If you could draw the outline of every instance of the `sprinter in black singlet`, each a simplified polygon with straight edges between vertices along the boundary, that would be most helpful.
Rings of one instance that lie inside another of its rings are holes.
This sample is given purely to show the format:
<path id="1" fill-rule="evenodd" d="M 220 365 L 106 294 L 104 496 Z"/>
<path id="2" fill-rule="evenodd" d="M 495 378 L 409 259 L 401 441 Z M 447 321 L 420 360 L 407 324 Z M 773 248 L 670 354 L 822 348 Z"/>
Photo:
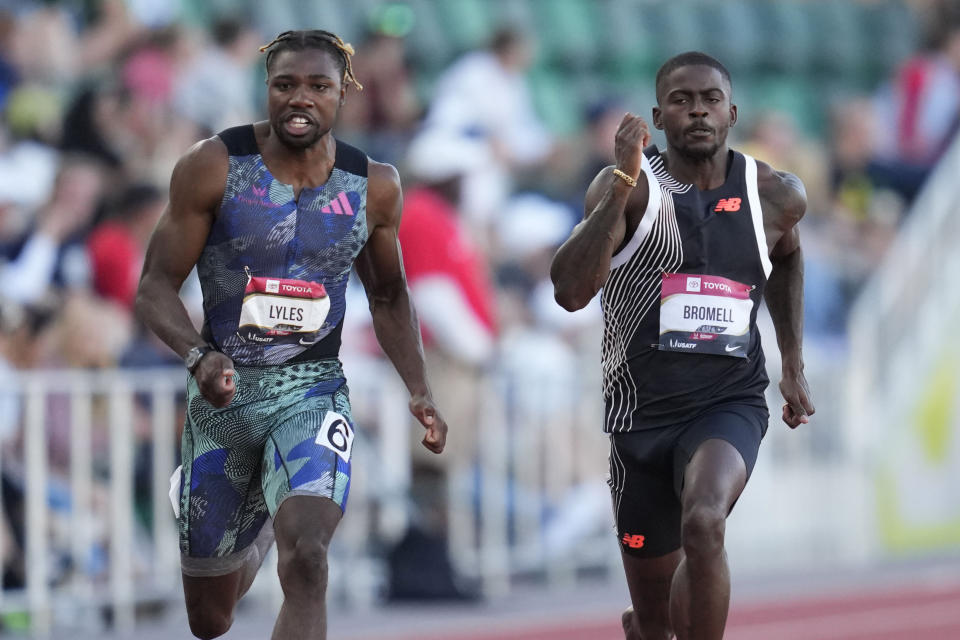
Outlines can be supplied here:
<path id="1" fill-rule="evenodd" d="M 354 432 L 346 381 L 338 358 L 347 283 L 354 267 L 367 291 L 376 336 L 410 392 L 409 408 L 426 430 L 423 445 L 436 454 L 444 449 L 447 427 L 436 408 L 426 380 L 419 329 L 405 280 L 397 235 L 403 205 L 397 169 L 371 160 L 363 152 L 333 137 L 332 128 L 352 78 L 350 45 L 328 31 L 286 31 L 265 47 L 269 120 L 227 130 L 198 143 L 179 160 L 171 178 L 170 203 L 149 243 L 136 306 L 145 324 L 182 357 L 189 372 L 187 417 L 182 439 L 182 466 L 172 477 L 171 498 L 179 519 L 181 566 L 190 629 L 199 638 L 217 638 L 229 629 L 237 601 L 251 585 L 267 548 L 277 539 L 279 577 L 285 598 L 272 635 L 275 640 L 320 640 L 326 637 L 327 548 L 348 501 Z M 203 291 L 204 325 L 196 332 L 178 296 L 179 287 L 196 264 Z"/>
<path id="2" fill-rule="evenodd" d="M 796 226 L 806 210 L 804 185 L 797 178 L 728 148 L 725 138 L 737 119 L 729 73 L 719 61 L 695 51 L 669 59 L 657 73 L 653 124 L 666 133 L 666 151 L 650 146 L 646 122 L 626 113 L 615 137 L 617 166 L 604 169 L 593 181 L 586 196 L 585 217 L 557 253 L 551 268 L 557 302 L 570 311 L 583 307 L 602 287 L 604 427 L 611 439 L 610 480 L 618 537 L 632 602 L 621 619 L 628 640 L 722 639 L 728 611 L 730 583 L 724 548 L 725 520 L 750 476 L 769 417 L 763 394 L 768 382 L 755 314 L 765 298 L 775 327 L 782 358 L 782 419 L 793 429 L 814 413 L 802 361 L 802 256 Z"/>

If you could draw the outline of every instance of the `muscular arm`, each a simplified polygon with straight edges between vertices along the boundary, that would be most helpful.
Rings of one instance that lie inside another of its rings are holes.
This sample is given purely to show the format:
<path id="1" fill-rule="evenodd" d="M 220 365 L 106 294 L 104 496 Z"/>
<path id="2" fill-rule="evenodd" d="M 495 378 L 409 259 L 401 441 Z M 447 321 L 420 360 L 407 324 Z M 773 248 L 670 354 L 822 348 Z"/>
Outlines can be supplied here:
<path id="1" fill-rule="evenodd" d="M 648 198 L 648 186 L 645 180 L 638 180 L 637 187 L 632 187 L 613 173 L 615 167 L 607 167 L 598 174 L 591 184 L 586 195 L 584 220 L 580 222 L 557 252 L 551 265 L 551 277 L 557 302 L 568 311 L 580 309 L 587 305 L 605 283 L 609 274 L 612 255 L 624 242 L 627 231 L 627 218 L 630 213 L 643 212 Z M 642 149 L 650 139 L 644 120 L 626 114 L 616 135 L 617 166 L 631 176 L 640 177 Z"/>
<path id="2" fill-rule="evenodd" d="M 803 254 L 796 225 L 805 213 L 806 197 L 802 182 L 792 174 L 771 171 L 771 175 L 760 183 L 765 208 L 771 212 L 768 228 L 768 239 L 773 234 L 774 245 L 770 253 L 772 270 L 766 286 L 765 298 L 775 329 L 782 360 L 783 374 L 781 384 L 781 391 L 786 402 L 783 419 L 791 428 L 808 421 L 807 416 L 815 413 L 803 370 L 802 344 L 803 322 Z"/>
<path id="3" fill-rule="evenodd" d="M 447 427 L 434 406 L 426 375 L 419 323 L 411 299 L 405 276 L 397 234 L 401 218 L 402 198 L 398 174 L 393 166 L 370 162 L 369 167 L 367 213 L 370 232 L 368 241 L 356 260 L 356 269 L 367 295 L 375 333 L 379 343 L 401 377 L 411 396 L 410 410 L 428 430 L 423 443 L 429 450 L 440 453 L 444 447 Z"/>
<path id="4" fill-rule="evenodd" d="M 182 358 L 191 347 L 204 345 L 205 341 L 195 329 L 179 296 L 180 287 L 200 256 L 207 239 L 225 184 L 228 165 L 226 148 L 218 139 L 209 139 L 196 144 L 178 162 L 172 174 L 169 203 L 150 239 L 137 292 L 136 311 L 143 323 Z M 232 363 L 224 354 L 205 355 L 195 373 L 204 396 L 216 406 L 228 404 L 233 394 L 232 381 L 223 381 L 226 371 L 232 377 Z"/>

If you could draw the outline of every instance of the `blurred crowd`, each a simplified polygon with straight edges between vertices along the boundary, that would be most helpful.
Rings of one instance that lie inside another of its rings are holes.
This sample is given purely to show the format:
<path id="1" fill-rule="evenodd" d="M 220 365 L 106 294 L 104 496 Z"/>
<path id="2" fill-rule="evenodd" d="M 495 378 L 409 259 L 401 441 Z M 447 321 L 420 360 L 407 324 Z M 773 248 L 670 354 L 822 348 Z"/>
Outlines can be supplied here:
<path id="1" fill-rule="evenodd" d="M 228 13 L 199 25 L 182 20 L 171 2 L 0 0 L 0 434 L 7 452 L 3 490 L 8 515 L 17 513 L 20 408 L 1 382 L 23 369 L 180 365 L 176 356 L 143 329 L 131 312 L 145 246 L 166 202 L 168 180 L 175 161 L 191 144 L 222 129 L 265 118 L 264 62 L 257 48 L 275 36 Z M 487 46 L 453 55 L 434 76 L 408 62 L 406 39 L 419 15 L 401 3 L 370 4 L 353 64 L 364 91 L 349 90 L 335 135 L 400 169 L 406 196 L 400 237 L 408 279 L 423 328 L 429 369 L 448 422 L 465 427 L 477 418 L 480 378 L 494 369 L 520 385 L 558 390 L 546 402 L 560 412 L 566 408 L 566 389 L 588 371 L 599 377 L 599 304 L 570 315 L 554 304 L 548 273 L 551 256 L 582 215 L 582 196 L 596 171 L 613 161 L 613 135 L 625 110 L 649 115 L 650 104 L 634 104 L 612 89 L 577 98 L 583 105 L 578 131 L 560 134 L 547 126 L 534 104 L 527 74 L 535 59 L 537 34 L 506 27 L 490 29 Z M 789 113 L 740 107 L 741 125 L 731 131 L 733 146 L 805 180 L 810 208 L 801 228 L 806 260 L 806 340 L 843 345 L 849 306 L 886 251 L 929 172 L 953 138 L 960 122 L 960 3 L 943 1 L 911 5 L 925 28 L 913 54 L 870 91 L 834 100 L 825 136 L 804 131 Z M 353 286 L 343 359 L 377 353 L 359 283 Z M 23 581 L 15 543 L 23 537 L 14 516 L 12 535 L 3 535 L 7 586 Z M 193 277 L 182 294 L 195 321 L 203 318 L 198 287 Z M 466 438 L 453 447 L 451 458 L 469 459 L 476 447 Z M 652 87 L 652 76 L 635 80 Z"/>

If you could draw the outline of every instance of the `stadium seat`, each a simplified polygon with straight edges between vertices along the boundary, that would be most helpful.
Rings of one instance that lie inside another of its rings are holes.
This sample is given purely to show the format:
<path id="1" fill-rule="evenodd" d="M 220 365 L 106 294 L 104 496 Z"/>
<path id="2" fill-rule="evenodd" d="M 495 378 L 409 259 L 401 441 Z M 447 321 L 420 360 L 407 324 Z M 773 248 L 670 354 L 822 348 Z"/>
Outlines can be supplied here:
<path id="1" fill-rule="evenodd" d="M 592 0 L 562 0 L 555 2 L 540 2 L 535 4 L 538 31 L 537 36 L 541 39 L 545 62 L 576 71 L 591 71 L 596 61 L 598 51 L 609 38 L 598 28 L 598 5 L 603 5 Z"/>
<path id="2" fill-rule="evenodd" d="M 690 19 L 693 13 L 691 4 L 676 2 L 665 2 L 644 5 L 644 13 L 649 21 L 650 28 L 657 36 L 656 40 L 663 60 L 682 52 L 702 49 L 704 40 L 700 21 Z"/>
<path id="3" fill-rule="evenodd" d="M 530 72 L 530 85 L 537 112 L 552 132 L 558 135 L 567 135 L 575 133 L 580 129 L 582 122 L 581 96 L 579 91 L 570 89 L 577 84 L 572 81 L 567 71 L 545 66 L 539 66 Z"/>
<path id="4" fill-rule="evenodd" d="M 738 104 L 740 120 L 737 126 L 745 129 L 750 127 L 754 118 L 764 111 L 773 110 L 788 113 L 807 136 L 821 134 L 825 127 L 824 100 L 819 85 L 802 75 L 771 74 L 734 80 L 734 103 Z"/>
<path id="5" fill-rule="evenodd" d="M 647 5 L 633 0 L 610 0 L 602 5 L 605 10 L 600 12 L 597 26 L 600 45 L 597 55 L 597 65 L 601 73 L 618 77 L 631 74 L 652 74 L 662 62 L 660 58 L 660 47 L 647 10 Z"/>
<path id="6" fill-rule="evenodd" d="M 808 72 L 812 66 L 814 49 L 818 44 L 814 34 L 812 23 L 813 19 L 805 5 L 794 2 L 768 2 L 761 0 L 754 0 L 751 4 L 751 9 L 757 20 L 757 30 L 761 37 L 757 52 L 758 56 L 757 64 L 753 68 L 754 72 L 765 73 L 780 72 L 794 74 Z"/>
<path id="7" fill-rule="evenodd" d="M 855 78 L 861 74 L 867 57 L 873 55 L 871 38 L 867 38 L 864 14 L 871 9 L 862 3 L 837 0 L 824 0 L 805 4 L 804 8 L 812 18 L 815 45 L 812 50 L 813 70 L 820 73 Z"/>
<path id="8" fill-rule="evenodd" d="M 455 49 L 459 52 L 486 46 L 494 27 L 494 21 L 491 11 L 491 5 L 485 0 L 443 0 L 443 2 L 433 2 L 427 3 L 437 15 L 443 27 L 449 35 Z"/>
<path id="9" fill-rule="evenodd" d="M 415 21 L 412 30 L 407 39 L 407 49 L 412 64 L 419 74 L 430 76 L 435 75 L 451 63 L 455 56 L 462 52 L 455 45 L 434 9 L 435 4 L 429 0 L 407 0 L 407 4 L 415 11 Z"/>
<path id="10" fill-rule="evenodd" d="M 880 81 L 889 76 L 916 51 L 916 45 L 920 35 L 920 27 L 915 13 L 902 3 L 888 1 L 871 8 L 865 12 L 866 23 L 864 29 L 872 45 L 871 49 L 872 55 L 868 56 L 866 74 L 872 84 Z"/>
<path id="11" fill-rule="evenodd" d="M 750 4 L 744 0 L 730 0 L 720 3 L 703 3 L 696 12 L 692 12 L 700 23 L 702 37 L 699 49 L 719 59 L 734 75 L 751 72 L 756 68 L 763 54 L 761 45 L 763 40 L 758 24 L 758 19 Z"/>

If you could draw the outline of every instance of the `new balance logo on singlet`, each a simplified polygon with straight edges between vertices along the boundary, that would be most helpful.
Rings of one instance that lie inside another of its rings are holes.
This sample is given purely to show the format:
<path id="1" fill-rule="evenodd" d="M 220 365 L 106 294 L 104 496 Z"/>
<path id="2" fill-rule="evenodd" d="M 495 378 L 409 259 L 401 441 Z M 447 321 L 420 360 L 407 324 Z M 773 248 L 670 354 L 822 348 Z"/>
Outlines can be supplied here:
<path id="1" fill-rule="evenodd" d="M 740 210 L 741 202 L 741 198 L 737 197 L 725 198 L 719 200 L 714 210 L 716 212 L 735 212 Z"/>

